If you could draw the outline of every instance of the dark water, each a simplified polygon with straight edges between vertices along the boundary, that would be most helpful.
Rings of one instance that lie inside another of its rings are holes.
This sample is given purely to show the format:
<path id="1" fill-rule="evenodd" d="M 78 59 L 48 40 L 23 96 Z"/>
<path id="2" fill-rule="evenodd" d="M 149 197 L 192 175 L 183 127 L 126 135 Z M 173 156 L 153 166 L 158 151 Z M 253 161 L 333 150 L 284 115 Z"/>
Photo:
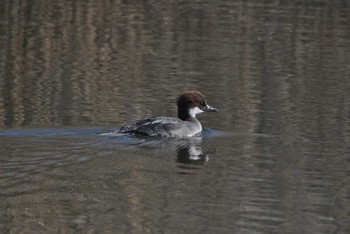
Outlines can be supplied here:
<path id="1" fill-rule="evenodd" d="M 205 1 L 15 1 L 1 1 L 0 19 L 0 233 L 350 233 L 350 5 L 348 1 Z M 175 116 L 174 101 L 177 95 L 186 90 L 198 90 L 205 94 L 209 104 L 220 109 L 218 113 L 202 114 L 199 118 L 205 128 L 203 136 L 186 139 L 167 139 L 124 136 L 120 137 L 101 136 L 97 134 L 112 130 L 131 120 L 154 115 Z"/>

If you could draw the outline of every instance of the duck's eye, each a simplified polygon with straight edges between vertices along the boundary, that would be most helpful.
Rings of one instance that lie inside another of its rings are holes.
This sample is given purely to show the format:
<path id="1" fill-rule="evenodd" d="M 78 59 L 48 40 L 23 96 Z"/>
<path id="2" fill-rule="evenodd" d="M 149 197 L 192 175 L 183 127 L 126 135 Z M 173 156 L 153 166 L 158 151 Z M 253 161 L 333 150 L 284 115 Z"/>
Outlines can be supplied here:
<path id="1" fill-rule="evenodd" d="M 201 107 L 202 106 L 205 106 L 205 103 L 204 102 L 200 102 Z"/>

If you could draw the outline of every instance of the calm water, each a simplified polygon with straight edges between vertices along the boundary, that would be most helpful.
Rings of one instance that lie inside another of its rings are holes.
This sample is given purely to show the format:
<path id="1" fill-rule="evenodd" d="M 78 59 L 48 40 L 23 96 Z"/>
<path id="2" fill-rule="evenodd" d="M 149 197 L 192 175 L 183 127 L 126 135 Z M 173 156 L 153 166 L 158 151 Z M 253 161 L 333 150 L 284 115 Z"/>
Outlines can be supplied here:
<path id="1" fill-rule="evenodd" d="M 350 4 L 346 1 L 241 1 L 115 1 L 15 1 L 1 1 L 0 16 L 0 233 L 294 233 L 350 233 Z M 111 131 L 129 121 L 153 115 L 175 116 L 174 99 L 184 90 L 198 90 L 205 94 L 209 104 L 220 109 L 218 113 L 202 114 L 199 118 L 205 128 L 202 136 L 185 139 L 166 139 L 125 136 L 121 137 L 99 136 L 99 133 Z"/>

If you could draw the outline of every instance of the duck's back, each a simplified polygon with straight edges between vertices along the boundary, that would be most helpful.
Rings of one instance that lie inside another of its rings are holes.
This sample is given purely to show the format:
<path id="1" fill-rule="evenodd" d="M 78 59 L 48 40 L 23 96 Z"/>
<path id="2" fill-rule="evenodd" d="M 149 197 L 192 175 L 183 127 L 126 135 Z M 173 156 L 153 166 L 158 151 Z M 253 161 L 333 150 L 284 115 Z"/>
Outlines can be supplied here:
<path id="1" fill-rule="evenodd" d="M 133 122 L 124 126 L 120 128 L 118 132 L 127 133 L 136 133 L 148 136 L 167 136 L 165 137 L 173 136 L 175 132 L 183 126 L 183 121 L 179 119 L 175 118 L 167 117 L 149 117 L 151 118 L 147 118 Z"/>
<path id="2" fill-rule="evenodd" d="M 177 118 L 165 117 L 152 117 L 133 122 L 124 126 L 120 128 L 118 132 L 123 133 L 135 133 L 150 136 L 174 137 L 179 137 L 192 136 L 198 133 L 199 128 L 198 127 L 198 123 L 201 131 L 201 127 L 199 122 L 184 121 Z"/>

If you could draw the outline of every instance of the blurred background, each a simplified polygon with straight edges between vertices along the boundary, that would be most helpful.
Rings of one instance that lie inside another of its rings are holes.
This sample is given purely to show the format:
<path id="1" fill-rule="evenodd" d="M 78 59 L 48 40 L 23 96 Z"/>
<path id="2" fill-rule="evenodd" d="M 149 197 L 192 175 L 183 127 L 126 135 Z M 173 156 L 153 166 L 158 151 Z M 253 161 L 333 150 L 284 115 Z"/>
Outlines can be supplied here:
<path id="1" fill-rule="evenodd" d="M 301 131 L 306 131 L 305 124 L 314 131 L 344 131 L 344 121 L 349 119 L 350 71 L 350 7 L 347 1 L 264 1 L 177 1 L 58 1 L 53 2 L 37 1 L 4 1 L 2 5 L 0 27 L 0 127 L 105 126 L 118 126 L 127 121 L 151 115 L 176 115 L 175 98 L 182 92 L 188 90 L 198 90 L 205 94 L 209 103 L 221 110 L 220 115 L 203 116 L 204 122 L 219 118 L 215 123 L 215 128 L 259 132 L 259 121 L 279 131 L 299 127 Z M 282 115 L 291 121 L 280 120 Z"/>

